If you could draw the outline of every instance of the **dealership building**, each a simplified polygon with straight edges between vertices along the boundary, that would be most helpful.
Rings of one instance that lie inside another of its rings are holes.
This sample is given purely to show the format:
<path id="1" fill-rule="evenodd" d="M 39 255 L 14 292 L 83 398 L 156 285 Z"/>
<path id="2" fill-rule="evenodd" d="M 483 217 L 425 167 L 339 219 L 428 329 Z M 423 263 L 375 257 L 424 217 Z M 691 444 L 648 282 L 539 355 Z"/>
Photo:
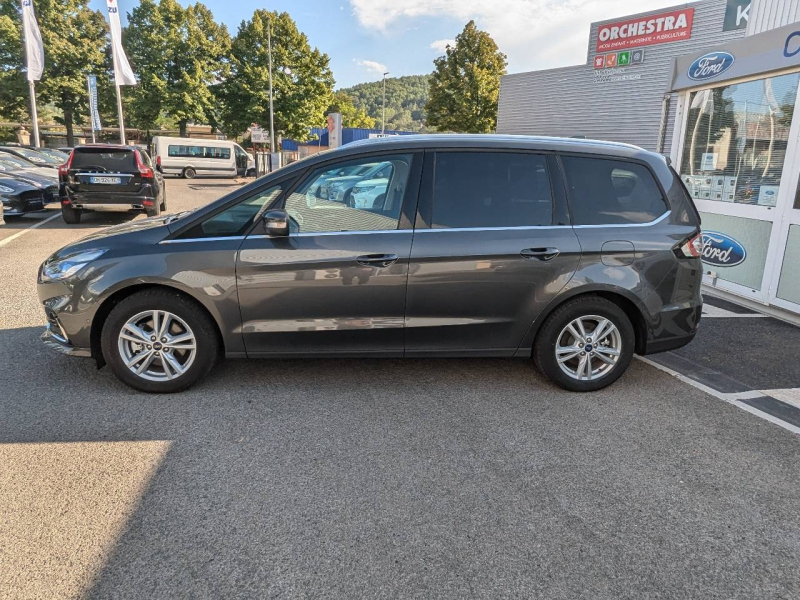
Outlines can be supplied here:
<path id="1" fill-rule="evenodd" d="M 580 137 L 627 142 L 668 155 L 692 194 L 703 219 L 704 283 L 709 291 L 793 320 L 800 320 L 800 115 L 797 108 L 800 72 L 800 0 L 706 0 L 591 24 L 587 63 L 570 67 L 508 75 L 502 78 L 498 118 L 498 133 Z"/>

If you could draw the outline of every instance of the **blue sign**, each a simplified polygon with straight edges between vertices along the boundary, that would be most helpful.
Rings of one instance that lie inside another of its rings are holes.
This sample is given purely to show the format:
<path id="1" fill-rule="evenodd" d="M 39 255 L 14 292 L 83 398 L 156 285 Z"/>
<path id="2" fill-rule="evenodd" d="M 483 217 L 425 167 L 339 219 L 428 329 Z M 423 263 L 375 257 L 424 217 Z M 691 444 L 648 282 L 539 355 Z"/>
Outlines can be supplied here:
<path id="1" fill-rule="evenodd" d="M 735 61 L 735 57 L 729 52 L 720 51 L 706 54 L 695 60 L 688 69 L 688 77 L 693 80 L 700 81 L 713 78 L 728 70 L 732 66 Z"/>
<path id="2" fill-rule="evenodd" d="M 98 131 L 102 129 L 98 108 L 98 96 L 96 75 L 89 75 L 88 77 L 89 107 L 92 126 L 92 131 Z"/>
<path id="3" fill-rule="evenodd" d="M 702 260 L 706 263 L 722 267 L 732 267 L 743 263 L 746 259 L 747 253 L 745 248 L 739 241 L 728 235 L 720 232 L 712 231 L 702 231 Z"/>

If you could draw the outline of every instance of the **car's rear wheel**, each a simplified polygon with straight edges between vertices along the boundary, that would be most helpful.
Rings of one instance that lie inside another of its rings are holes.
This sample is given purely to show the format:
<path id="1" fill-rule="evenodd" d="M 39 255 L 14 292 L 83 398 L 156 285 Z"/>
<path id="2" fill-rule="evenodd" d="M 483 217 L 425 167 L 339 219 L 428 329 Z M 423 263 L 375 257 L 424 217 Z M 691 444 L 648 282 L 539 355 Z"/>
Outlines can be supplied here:
<path id="1" fill-rule="evenodd" d="M 65 223 L 70 224 L 79 224 L 81 220 L 82 215 L 82 211 L 78 209 L 73 208 L 69 206 L 62 205 L 61 210 L 63 219 Z"/>
<path id="2" fill-rule="evenodd" d="M 167 208 L 166 199 L 166 193 L 165 184 L 162 184 L 161 191 L 161 199 L 160 208 L 161 212 L 166 212 Z"/>
<path id="3" fill-rule="evenodd" d="M 534 359 L 540 370 L 552 381 L 561 387 L 570 391 L 582 392 L 599 390 L 615 382 L 627 369 L 633 356 L 635 341 L 635 333 L 629 318 L 619 306 L 608 300 L 594 296 L 586 296 L 569 301 L 554 311 L 547 319 L 538 333 L 534 347 Z"/>
<path id="4" fill-rule="evenodd" d="M 152 217 L 160 215 L 161 211 L 160 205 L 157 203 L 157 199 L 154 199 L 154 205 L 149 208 L 145 208 L 145 213 L 147 217 Z"/>
<path id="5" fill-rule="evenodd" d="M 114 373 L 121 381 L 138 390 L 153 393 L 167 393 L 183 391 L 193 385 L 212 369 L 219 353 L 219 345 L 214 324 L 203 310 L 177 293 L 166 290 L 146 290 L 132 295 L 121 302 L 112 310 L 102 330 L 101 342 L 103 357 Z"/>
<path id="6" fill-rule="evenodd" d="M 192 168 L 185 168 L 183 172 L 183 177 L 187 179 L 193 179 L 196 175 L 196 171 Z"/>

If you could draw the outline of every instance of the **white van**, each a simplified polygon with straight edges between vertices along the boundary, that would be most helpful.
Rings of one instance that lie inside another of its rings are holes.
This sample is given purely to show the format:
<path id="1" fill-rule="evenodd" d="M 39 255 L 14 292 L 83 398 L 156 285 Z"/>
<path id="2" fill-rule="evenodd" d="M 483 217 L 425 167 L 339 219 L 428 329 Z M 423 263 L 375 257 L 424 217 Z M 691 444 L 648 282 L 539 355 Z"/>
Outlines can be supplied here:
<path id="1" fill-rule="evenodd" d="M 255 175 L 255 164 L 252 158 L 237 144 L 231 141 L 157 136 L 152 139 L 152 153 L 157 167 L 164 174 L 178 175 L 185 178 L 193 178 L 197 176 L 222 177 L 251 176 Z"/>

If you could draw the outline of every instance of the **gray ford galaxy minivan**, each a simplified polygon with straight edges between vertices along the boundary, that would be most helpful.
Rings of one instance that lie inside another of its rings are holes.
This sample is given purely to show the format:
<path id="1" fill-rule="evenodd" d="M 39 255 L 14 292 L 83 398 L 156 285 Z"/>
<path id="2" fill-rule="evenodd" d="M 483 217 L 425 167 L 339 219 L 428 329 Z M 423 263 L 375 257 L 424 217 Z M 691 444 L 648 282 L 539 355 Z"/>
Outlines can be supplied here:
<path id="1" fill-rule="evenodd" d="M 694 337 L 701 315 L 700 218 L 681 181 L 662 156 L 628 145 L 584 140 L 486 135 L 419 135 L 359 142 L 292 164 L 195 211 L 135 221 L 94 234 L 53 254 L 39 268 L 38 287 L 48 323 L 43 340 L 64 353 L 93 358 L 130 386 L 147 392 L 175 392 L 188 388 L 208 372 L 219 357 L 293 357 L 326 356 L 375 357 L 478 356 L 531 358 L 552 381 L 573 392 L 596 390 L 615 382 L 629 366 L 633 353 L 648 354 L 684 346 Z M 348 167 L 387 163 L 385 175 L 356 185 L 360 198 L 323 199 L 316 192 L 320 182 Z"/>

